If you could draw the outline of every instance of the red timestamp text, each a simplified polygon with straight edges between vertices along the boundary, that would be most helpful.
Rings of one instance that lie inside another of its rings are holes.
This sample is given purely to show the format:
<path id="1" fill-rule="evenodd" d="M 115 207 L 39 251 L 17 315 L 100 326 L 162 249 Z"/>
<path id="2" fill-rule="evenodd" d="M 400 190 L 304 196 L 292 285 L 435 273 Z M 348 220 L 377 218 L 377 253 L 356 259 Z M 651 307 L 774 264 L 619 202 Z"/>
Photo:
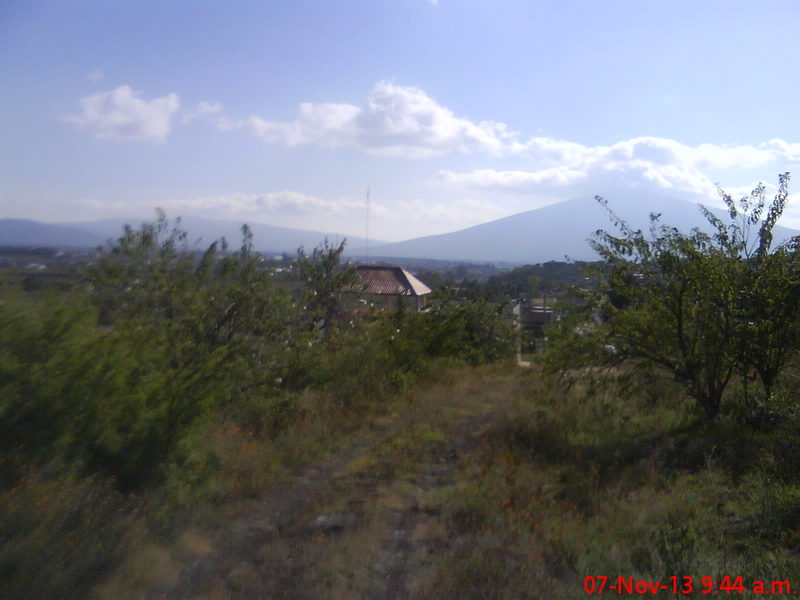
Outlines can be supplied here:
<path id="1" fill-rule="evenodd" d="M 661 580 L 638 579 L 631 576 L 620 576 L 612 577 L 601 575 L 584 577 L 583 587 L 586 594 L 654 595 L 661 591 L 678 595 L 686 595 L 697 593 L 710 595 L 751 593 L 769 595 L 788 594 L 797 595 L 800 591 L 800 582 L 793 584 L 788 580 L 754 580 L 745 582 L 743 576 L 725 576 L 718 578 L 707 576 L 697 579 L 690 576 L 674 576 Z"/>

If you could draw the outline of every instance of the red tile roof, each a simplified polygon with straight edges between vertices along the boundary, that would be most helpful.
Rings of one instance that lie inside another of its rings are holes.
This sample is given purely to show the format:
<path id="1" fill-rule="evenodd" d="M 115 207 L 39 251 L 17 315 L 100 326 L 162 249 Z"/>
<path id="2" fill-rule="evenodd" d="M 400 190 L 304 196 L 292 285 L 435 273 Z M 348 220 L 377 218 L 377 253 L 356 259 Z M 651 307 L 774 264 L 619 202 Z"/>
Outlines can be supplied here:
<path id="1" fill-rule="evenodd" d="M 403 268 L 390 266 L 357 266 L 358 274 L 365 287 L 364 292 L 369 294 L 388 295 L 423 296 L 432 292 L 430 288 Z"/>

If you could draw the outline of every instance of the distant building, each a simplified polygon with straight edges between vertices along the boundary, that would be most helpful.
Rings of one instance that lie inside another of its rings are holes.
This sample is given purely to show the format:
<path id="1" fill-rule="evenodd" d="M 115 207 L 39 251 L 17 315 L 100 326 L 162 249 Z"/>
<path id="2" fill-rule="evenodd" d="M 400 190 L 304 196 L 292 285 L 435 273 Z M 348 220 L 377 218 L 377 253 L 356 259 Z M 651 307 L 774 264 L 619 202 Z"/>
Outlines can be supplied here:
<path id="1" fill-rule="evenodd" d="M 415 311 L 426 307 L 428 295 L 433 291 L 425 284 L 403 268 L 396 266 L 358 266 L 357 271 L 359 282 L 353 290 L 359 292 L 374 302 L 379 303 L 386 309 L 397 309 L 401 303 L 410 304 Z"/>
<path id="2" fill-rule="evenodd" d="M 545 305 L 538 305 L 525 301 L 510 304 L 504 309 L 504 313 L 511 318 L 516 327 L 532 333 L 534 337 L 543 337 L 546 325 L 555 320 L 555 315 L 551 306 Z"/>
<path id="3" fill-rule="evenodd" d="M 521 327 L 526 330 L 532 331 L 535 337 L 540 337 L 544 336 L 545 329 L 546 325 L 552 322 L 555 316 L 550 306 L 539 306 L 528 304 L 523 304 L 521 308 L 521 316 L 520 314 Z"/>

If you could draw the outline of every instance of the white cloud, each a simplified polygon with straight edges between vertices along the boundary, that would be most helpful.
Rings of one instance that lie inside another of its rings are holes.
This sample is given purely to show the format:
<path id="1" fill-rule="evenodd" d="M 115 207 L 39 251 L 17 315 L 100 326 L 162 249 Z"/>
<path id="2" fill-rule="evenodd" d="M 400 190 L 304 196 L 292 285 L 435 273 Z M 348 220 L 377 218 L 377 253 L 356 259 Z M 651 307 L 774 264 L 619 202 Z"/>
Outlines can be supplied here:
<path id="1" fill-rule="evenodd" d="M 270 143 L 281 143 L 291 146 L 311 144 L 328 148 L 355 148 L 370 154 L 413 159 L 423 159 L 452 154 L 484 153 L 494 156 L 522 156 L 545 163 L 532 177 L 524 178 L 529 183 L 541 179 L 565 184 L 589 175 L 588 171 L 600 169 L 608 173 L 639 173 L 641 177 L 667 185 L 671 167 L 677 166 L 695 169 L 763 166 L 777 159 L 800 160 L 800 144 L 773 139 L 756 146 L 702 144 L 692 147 L 667 138 L 640 137 L 618 142 L 610 146 L 589 146 L 574 142 L 545 137 L 534 137 L 524 142 L 502 122 L 489 120 L 476 122 L 456 115 L 421 89 L 382 81 L 376 84 L 363 104 L 305 102 L 299 105 L 297 118 L 292 121 L 274 121 L 255 115 L 242 119 L 220 114 L 214 123 L 221 130 L 246 130 Z M 696 176 L 672 172 L 678 179 L 699 181 Z M 216 114 L 221 112 L 219 105 L 208 105 Z"/>
<path id="2" fill-rule="evenodd" d="M 182 120 L 184 123 L 188 123 L 196 119 L 210 116 L 208 115 L 220 114 L 222 111 L 222 105 L 218 103 L 214 103 L 205 101 L 202 101 L 192 108 L 185 109 L 182 113 Z"/>
<path id="3" fill-rule="evenodd" d="M 752 168 L 763 166 L 778 160 L 800 161 L 800 144 L 775 139 L 756 145 L 736 145 L 704 144 L 689 146 L 668 138 L 639 137 L 621 141 L 609 146 L 588 146 L 580 143 L 546 137 L 534 137 L 525 142 L 504 123 L 492 120 L 474 121 L 456 115 L 421 89 L 379 81 L 362 104 L 304 102 L 299 105 L 297 119 L 290 121 L 274 121 L 255 115 L 241 119 L 222 114 L 219 105 L 206 105 L 207 114 L 216 113 L 215 127 L 223 131 L 246 130 L 270 143 L 281 143 L 291 146 L 311 144 L 328 148 L 355 148 L 370 154 L 411 159 L 423 159 L 452 154 L 484 153 L 497 157 L 524 157 L 541 164 L 535 171 L 498 172 L 493 178 L 488 170 L 463 175 L 447 171 L 440 173 L 438 180 L 450 183 L 461 177 L 465 183 L 479 187 L 517 188 L 526 189 L 532 185 L 564 186 L 602 174 L 608 179 L 628 181 L 634 179 L 665 187 L 689 187 L 704 194 L 715 187 L 701 174 L 700 169 Z"/>
<path id="4" fill-rule="evenodd" d="M 204 214 L 220 218 L 237 218 L 241 215 L 270 217 L 271 216 L 296 216 L 300 215 L 329 216 L 345 215 L 353 211 L 364 213 L 366 200 L 347 198 L 329 199 L 312 196 L 289 190 L 275 192 L 257 193 L 235 193 L 186 199 L 169 199 L 159 200 L 156 204 L 172 213 L 178 211 L 182 214 Z M 112 209 L 116 211 L 135 210 L 141 211 L 143 204 L 136 202 L 112 201 L 101 201 L 94 199 L 82 199 L 81 205 L 93 208 Z M 370 211 L 373 216 L 381 217 L 390 213 L 382 204 L 371 202 Z M 149 211 L 154 206 L 145 206 Z"/>
<path id="5" fill-rule="evenodd" d="M 478 189 L 498 191 L 529 191 L 539 186 L 566 186 L 585 178 L 586 174 L 582 170 L 565 167 L 554 167 L 533 172 L 514 170 L 516 171 L 498 171 L 490 169 L 481 169 L 466 173 L 460 173 L 448 170 L 442 170 L 434 178 L 435 182 L 444 184 L 462 186 Z"/>
<path id="6" fill-rule="evenodd" d="M 85 75 L 86 79 L 94 83 L 101 81 L 104 77 L 104 73 L 99 69 L 95 69 Z"/>
<path id="7" fill-rule="evenodd" d="M 373 154 L 414 159 L 428 158 L 453 153 L 483 152 L 498 156 L 520 151 L 524 148 L 504 124 L 492 121 L 475 122 L 457 116 L 418 88 L 398 86 L 384 81 L 376 84 L 364 105 L 328 103 L 301 103 L 297 119 L 289 122 L 270 121 L 258 116 L 237 120 L 225 117 L 217 122 L 218 127 L 225 130 L 245 129 L 271 143 L 283 143 L 290 146 L 313 144 L 329 148 L 351 147 Z"/>
<path id="8" fill-rule="evenodd" d="M 310 213 L 339 215 L 355 209 L 363 212 L 365 205 L 364 200 L 343 199 L 333 200 L 311 196 L 289 190 L 256 194 L 239 193 L 194 199 L 172 203 L 175 207 L 183 207 L 196 211 L 211 211 L 235 214 L 250 214 L 279 215 Z M 378 215 L 385 210 L 380 206 L 371 206 L 371 210 L 375 210 Z"/>
<path id="9" fill-rule="evenodd" d="M 85 97 L 80 100 L 81 114 L 67 116 L 65 120 L 89 131 L 98 137 L 123 140 L 142 140 L 162 143 L 170 133 L 172 118 L 180 106 L 179 97 L 174 93 L 147 101 L 140 97 L 140 93 L 124 85 L 112 90 Z"/>
<path id="10" fill-rule="evenodd" d="M 640 137 L 618 142 L 610 146 L 590 146 L 549 138 L 533 138 L 526 145 L 525 155 L 540 167 L 532 170 L 505 171 L 484 169 L 467 172 L 441 171 L 432 179 L 435 183 L 489 191 L 531 194 L 569 188 L 572 193 L 602 193 L 604 189 L 614 186 L 653 187 L 709 197 L 717 197 L 717 186 L 704 171 L 708 169 L 750 169 L 784 161 L 800 161 L 800 145 L 776 139 L 757 145 L 718 145 L 705 143 L 697 146 L 689 146 L 668 138 Z"/>
<path id="11" fill-rule="evenodd" d="M 770 139 L 765 145 L 771 149 L 775 154 L 781 157 L 785 157 L 787 160 L 796 161 L 800 161 L 800 143 L 790 143 L 778 138 Z"/>

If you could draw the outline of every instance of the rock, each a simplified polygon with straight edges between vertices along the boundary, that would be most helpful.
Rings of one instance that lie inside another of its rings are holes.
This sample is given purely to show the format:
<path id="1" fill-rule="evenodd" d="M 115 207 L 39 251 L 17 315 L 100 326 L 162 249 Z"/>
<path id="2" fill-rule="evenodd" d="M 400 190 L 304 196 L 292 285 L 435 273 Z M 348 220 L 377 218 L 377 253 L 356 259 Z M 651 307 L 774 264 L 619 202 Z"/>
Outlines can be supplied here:
<path id="1" fill-rule="evenodd" d="M 323 532 L 341 531 L 346 528 L 351 527 L 356 523 L 358 519 L 357 515 L 350 513 L 333 513 L 335 514 L 321 515 L 317 516 L 312 525 L 313 528 Z"/>

